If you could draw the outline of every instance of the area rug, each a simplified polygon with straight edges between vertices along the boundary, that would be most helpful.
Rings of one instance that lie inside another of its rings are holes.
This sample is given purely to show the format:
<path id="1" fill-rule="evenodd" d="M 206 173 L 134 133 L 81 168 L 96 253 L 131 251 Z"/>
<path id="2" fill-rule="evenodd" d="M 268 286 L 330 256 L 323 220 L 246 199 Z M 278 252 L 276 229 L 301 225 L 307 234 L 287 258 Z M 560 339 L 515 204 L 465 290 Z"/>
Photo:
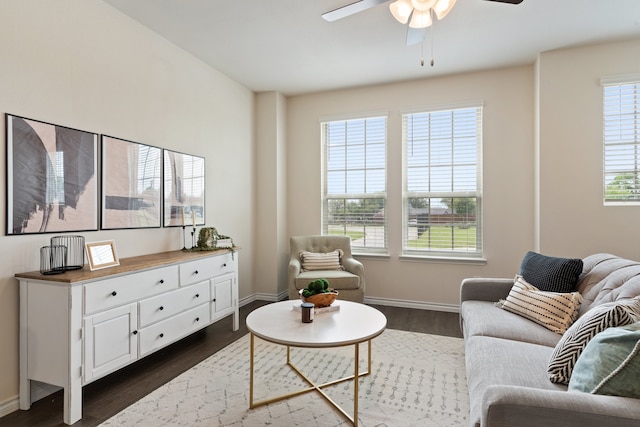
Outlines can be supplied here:
<path id="1" fill-rule="evenodd" d="M 148 395 L 105 422 L 101 426 L 300 426 L 340 426 L 351 424 L 315 392 L 308 393 L 249 410 L 249 335 L 245 335 L 199 364 Z M 358 424 L 365 427 L 406 426 L 467 426 L 469 406 L 464 363 L 463 339 L 388 329 L 372 342 L 372 373 L 360 379 Z M 286 348 L 255 338 L 254 400 L 258 401 L 294 391 L 307 385 L 286 365 Z M 311 349 L 291 348 L 292 362 L 316 382 L 344 377 L 353 373 L 353 346 L 332 349 Z M 324 389 L 330 397 L 349 413 L 353 414 L 353 382 L 347 381 Z M 359 369 L 366 370 L 367 345 L 361 344 Z"/>

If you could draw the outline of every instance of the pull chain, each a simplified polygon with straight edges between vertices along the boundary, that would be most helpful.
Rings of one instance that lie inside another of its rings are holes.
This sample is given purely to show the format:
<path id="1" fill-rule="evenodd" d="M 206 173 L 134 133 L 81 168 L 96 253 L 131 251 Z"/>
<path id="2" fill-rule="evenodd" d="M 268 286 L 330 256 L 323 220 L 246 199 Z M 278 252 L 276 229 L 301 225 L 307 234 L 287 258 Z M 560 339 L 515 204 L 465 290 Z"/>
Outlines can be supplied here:
<path id="1" fill-rule="evenodd" d="M 430 47 L 430 64 L 433 68 L 434 64 L 434 60 L 433 47 L 434 46 L 433 39 L 433 25 L 431 25 L 429 29 Z M 421 61 L 420 63 L 423 67 L 425 62 L 424 57 L 424 53 L 425 49 L 424 44 L 424 38 L 422 39 L 421 48 Z M 433 18 L 433 11 L 431 8 L 430 12 L 432 16 L 432 20 Z M 425 33 L 425 38 L 426 36 L 426 31 Z"/>
<path id="2" fill-rule="evenodd" d="M 430 64 L 433 68 L 434 64 L 433 43 L 433 26 L 432 24 L 429 30 L 430 44 L 431 57 Z M 432 10 L 431 8 L 430 13 L 433 21 L 433 9 Z"/>
<path id="3" fill-rule="evenodd" d="M 430 49 L 431 53 L 430 64 L 433 68 L 434 64 L 433 45 L 432 31 L 430 31 L 430 38 L 431 36 L 430 45 Z M 421 66 L 424 66 L 425 62 L 424 55 L 424 39 L 422 43 L 421 56 Z"/>

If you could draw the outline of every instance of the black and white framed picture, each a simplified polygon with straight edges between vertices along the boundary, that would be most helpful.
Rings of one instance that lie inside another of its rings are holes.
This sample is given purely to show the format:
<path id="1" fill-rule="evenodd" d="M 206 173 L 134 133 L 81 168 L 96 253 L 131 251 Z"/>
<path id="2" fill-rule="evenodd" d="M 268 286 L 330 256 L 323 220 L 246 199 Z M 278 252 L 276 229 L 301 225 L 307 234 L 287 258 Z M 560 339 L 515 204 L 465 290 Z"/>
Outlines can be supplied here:
<path id="1" fill-rule="evenodd" d="M 161 176 L 162 148 L 147 145 L 103 135 L 102 140 L 102 190 L 101 229 L 153 228 L 161 226 L 161 205 L 162 201 Z"/>
<path id="2" fill-rule="evenodd" d="M 7 210 L 7 235 L 13 235 L 76 231 L 92 231 L 98 229 L 98 190 L 97 186 L 98 142 L 98 135 L 93 133 L 8 114 L 6 114 Z"/>
<path id="3" fill-rule="evenodd" d="M 164 226 L 185 226 L 192 227 L 205 224 L 205 158 L 177 152 L 164 149 Z"/>

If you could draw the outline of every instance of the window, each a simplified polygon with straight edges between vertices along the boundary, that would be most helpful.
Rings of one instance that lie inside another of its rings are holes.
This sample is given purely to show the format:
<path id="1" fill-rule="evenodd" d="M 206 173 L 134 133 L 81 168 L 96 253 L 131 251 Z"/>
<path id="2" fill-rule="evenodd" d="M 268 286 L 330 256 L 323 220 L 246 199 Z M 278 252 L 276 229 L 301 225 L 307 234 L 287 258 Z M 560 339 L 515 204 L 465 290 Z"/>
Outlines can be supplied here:
<path id="1" fill-rule="evenodd" d="M 640 81 L 631 83 L 615 83 L 609 84 L 603 83 L 603 104 L 604 180 L 604 204 L 640 204 Z"/>
<path id="2" fill-rule="evenodd" d="M 387 121 L 385 116 L 360 119 L 324 122 L 321 126 L 323 149 L 323 207 L 322 232 L 326 235 L 347 235 L 351 237 L 353 249 L 373 252 L 385 250 L 387 241 L 385 216 L 386 194 L 386 133 Z"/>
<path id="3" fill-rule="evenodd" d="M 402 118 L 404 156 L 403 197 L 403 254 L 454 257 L 482 257 L 481 196 L 481 162 L 482 108 L 475 107 L 405 114 Z"/>

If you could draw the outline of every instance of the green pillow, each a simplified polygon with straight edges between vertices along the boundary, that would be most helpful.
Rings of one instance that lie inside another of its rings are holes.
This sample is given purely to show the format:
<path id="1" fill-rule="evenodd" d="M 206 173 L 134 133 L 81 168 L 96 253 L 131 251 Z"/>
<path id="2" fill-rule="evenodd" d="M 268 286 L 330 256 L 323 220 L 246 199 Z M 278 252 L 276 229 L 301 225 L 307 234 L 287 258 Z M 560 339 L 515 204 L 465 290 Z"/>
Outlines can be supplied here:
<path id="1" fill-rule="evenodd" d="M 578 359 L 572 372 L 568 387 L 569 391 L 580 391 L 595 394 L 640 398 L 640 321 L 629 326 L 609 328 L 595 335 L 589 342 Z"/>

